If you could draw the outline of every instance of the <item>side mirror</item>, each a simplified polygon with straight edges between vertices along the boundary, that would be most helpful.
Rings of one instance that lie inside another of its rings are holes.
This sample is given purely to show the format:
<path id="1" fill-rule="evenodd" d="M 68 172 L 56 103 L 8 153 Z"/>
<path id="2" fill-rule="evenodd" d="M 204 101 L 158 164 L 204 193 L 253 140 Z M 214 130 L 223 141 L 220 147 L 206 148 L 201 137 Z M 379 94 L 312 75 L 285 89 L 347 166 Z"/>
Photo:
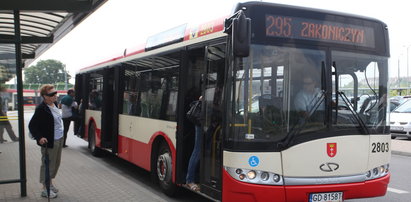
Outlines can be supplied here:
<path id="1" fill-rule="evenodd" d="M 240 11 L 240 16 L 239 14 L 238 18 L 234 18 L 232 24 L 232 47 L 234 55 L 234 56 L 241 57 L 245 57 L 249 56 L 250 51 L 251 35 L 251 20 L 250 18 L 246 18 L 244 13 Z"/>

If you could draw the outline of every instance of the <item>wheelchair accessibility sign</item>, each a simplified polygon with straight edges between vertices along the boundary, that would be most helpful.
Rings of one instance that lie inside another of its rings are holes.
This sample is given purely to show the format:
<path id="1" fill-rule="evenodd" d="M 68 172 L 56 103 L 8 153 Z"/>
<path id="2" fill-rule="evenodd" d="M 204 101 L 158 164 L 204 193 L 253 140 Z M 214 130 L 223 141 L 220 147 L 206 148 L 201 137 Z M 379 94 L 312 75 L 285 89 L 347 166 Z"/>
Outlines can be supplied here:
<path id="1" fill-rule="evenodd" d="M 248 162 L 251 167 L 255 167 L 259 165 L 259 158 L 256 156 L 251 156 L 248 160 Z"/>

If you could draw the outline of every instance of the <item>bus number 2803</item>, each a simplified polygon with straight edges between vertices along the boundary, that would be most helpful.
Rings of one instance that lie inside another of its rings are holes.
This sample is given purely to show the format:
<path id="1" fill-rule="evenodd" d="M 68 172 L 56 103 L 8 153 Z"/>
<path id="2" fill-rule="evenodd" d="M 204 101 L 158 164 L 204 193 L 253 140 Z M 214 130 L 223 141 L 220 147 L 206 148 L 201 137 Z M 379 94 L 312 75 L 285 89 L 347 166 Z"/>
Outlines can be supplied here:
<path id="1" fill-rule="evenodd" d="M 384 152 L 388 152 L 389 150 L 389 143 L 387 142 L 383 143 L 385 142 L 379 142 L 375 143 L 372 143 L 372 153 Z"/>

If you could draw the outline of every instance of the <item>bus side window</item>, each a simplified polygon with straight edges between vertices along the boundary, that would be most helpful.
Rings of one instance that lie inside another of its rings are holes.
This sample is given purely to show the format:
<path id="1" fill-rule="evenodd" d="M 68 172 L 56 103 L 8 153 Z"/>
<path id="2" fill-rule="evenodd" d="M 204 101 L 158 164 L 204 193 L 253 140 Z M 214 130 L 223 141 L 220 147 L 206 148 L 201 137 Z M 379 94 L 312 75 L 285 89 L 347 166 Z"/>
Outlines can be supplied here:
<path id="1" fill-rule="evenodd" d="M 90 101 L 89 105 L 89 109 L 96 110 L 100 110 L 101 108 L 101 96 L 99 92 L 95 90 L 93 90 L 90 94 L 90 96 L 89 101 Z"/>

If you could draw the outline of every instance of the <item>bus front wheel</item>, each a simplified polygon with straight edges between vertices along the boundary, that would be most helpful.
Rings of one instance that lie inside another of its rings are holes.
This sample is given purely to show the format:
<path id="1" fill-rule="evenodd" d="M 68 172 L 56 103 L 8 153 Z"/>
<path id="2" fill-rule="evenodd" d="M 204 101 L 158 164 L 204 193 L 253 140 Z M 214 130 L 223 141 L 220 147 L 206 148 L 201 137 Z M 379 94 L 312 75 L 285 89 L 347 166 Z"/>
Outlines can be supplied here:
<path id="1" fill-rule="evenodd" d="M 174 195 L 176 193 L 177 187 L 172 181 L 172 170 L 173 166 L 172 161 L 171 152 L 167 144 L 163 142 L 160 146 L 158 152 L 156 164 L 156 172 L 158 181 L 160 186 L 164 193 L 170 196 Z"/>

